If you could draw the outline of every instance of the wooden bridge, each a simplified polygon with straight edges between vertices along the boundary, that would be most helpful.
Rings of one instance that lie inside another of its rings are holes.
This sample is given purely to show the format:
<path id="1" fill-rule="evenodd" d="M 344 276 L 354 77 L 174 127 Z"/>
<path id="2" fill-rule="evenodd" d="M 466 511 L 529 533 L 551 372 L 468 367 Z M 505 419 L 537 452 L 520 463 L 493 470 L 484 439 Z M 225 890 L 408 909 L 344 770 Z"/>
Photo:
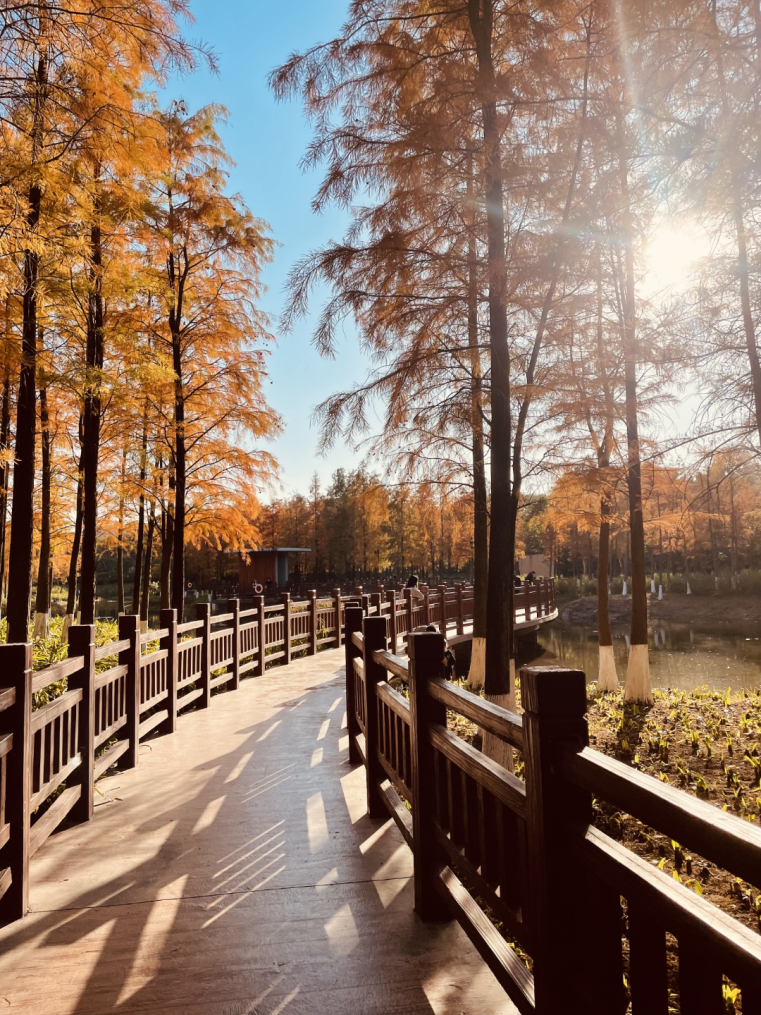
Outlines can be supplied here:
<path id="1" fill-rule="evenodd" d="M 761 1011 L 761 938 L 589 826 L 591 794 L 611 802 L 754 885 L 761 881 L 761 833 L 757 828 L 586 748 L 584 674 L 570 670 L 523 670 L 523 717 L 486 703 L 444 679 L 442 635 L 413 633 L 421 618 L 457 630 L 468 614 L 456 591 L 430 594 L 424 605 L 352 596 L 360 605 L 311 601 L 212 615 L 203 603 L 194 622 L 178 625 L 172 611 L 162 614 L 162 630 L 140 634 L 137 617 L 120 618 L 120 642 L 96 648 L 93 627 L 72 629 L 70 660 L 35 675 L 29 645 L 0 646 L 0 891 L 0 1006 L 32 1015 L 148 1011 L 168 1015 L 295 1015 L 329 1013 L 511 1015 L 515 1012 L 623 1014 L 624 973 L 631 986 L 632 1015 L 666 1015 L 669 1007 L 666 932 L 678 937 L 681 1015 L 723 1014 L 723 975 L 742 988 L 743 1013 Z M 510 744 L 524 760 L 524 780 L 492 763 L 447 728 L 447 711 L 458 712 Z M 408 687 L 408 697 L 392 687 L 394 677 Z"/>

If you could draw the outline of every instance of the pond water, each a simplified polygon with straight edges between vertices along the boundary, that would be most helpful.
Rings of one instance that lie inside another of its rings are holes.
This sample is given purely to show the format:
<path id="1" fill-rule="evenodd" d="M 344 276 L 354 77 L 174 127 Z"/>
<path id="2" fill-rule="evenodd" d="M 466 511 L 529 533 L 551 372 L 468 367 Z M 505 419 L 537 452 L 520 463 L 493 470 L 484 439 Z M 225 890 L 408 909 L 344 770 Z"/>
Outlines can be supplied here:
<path id="1" fill-rule="evenodd" d="M 686 624 L 659 622 L 649 630 L 651 678 L 653 687 L 689 690 L 704 685 L 717 690 L 755 688 L 761 684 L 761 624 Z M 537 646 L 519 645 L 518 665 L 545 665 L 560 664 L 585 671 L 589 681 L 597 680 L 598 670 L 598 633 L 586 627 L 568 624 L 558 619 L 539 630 Z M 621 629 L 614 632 L 614 651 L 619 678 L 624 681 L 628 654 L 627 632 Z"/>

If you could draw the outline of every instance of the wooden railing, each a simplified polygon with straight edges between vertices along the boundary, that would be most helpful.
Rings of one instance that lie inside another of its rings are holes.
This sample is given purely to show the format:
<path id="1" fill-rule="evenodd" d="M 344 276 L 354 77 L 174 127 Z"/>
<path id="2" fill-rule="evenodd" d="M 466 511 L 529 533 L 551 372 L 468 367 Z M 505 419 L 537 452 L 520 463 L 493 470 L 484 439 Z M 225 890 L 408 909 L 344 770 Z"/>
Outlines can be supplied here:
<path id="1" fill-rule="evenodd" d="M 544 1014 L 625 1015 L 625 982 L 629 982 L 631 1015 L 667 1015 L 675 982 L 682 1015 L 725 1014 L 724 977 L 740 988 L 743 1015 L 761 1012 L 761 937 L 592 825 L 592 798 L 606 801 L 753 885 L 761 884 L 761 829 L 588 748 L 585 673 L 557 668 L 521 669 L 522 716 L 515 715 L 445 680 L 443 638 L 438 634 L 413 634 L 406 659 L 388 651 L 385 623 L 349 608 L 346 631 L 347 712 L 350 760 L 365 764 L 369 816 L 393 817 L 414 855 L 415 908 L 424 920 L 456 917 L 520 1012 Z M 523 779 L 493 762 L 447 729 L 447 710 L 460 714 L 511 746 L 523 761 Z M 678 969 L 668 970 L 667 933 L 678 941 Z M 391 678 L 402 678 L 406 695 L 391 687 Z M 531 960 L 531 969 L 519 958 L 518 948 Z"/>
<path id="2" fill-rule="evenodd" d="M 268 663 L 289 664 L 294 653 L 315 654 L 319 649 L 343 645 L 346 604 L 361 604 L 361 612 L 380 621 L 396 653 L 413 629 L 432 623 L 460 634 L 472 616 L 472 590 L 462 584 L 454 588 L 423 589 L 423 601 L 398 596 L 397 592 L 365 594 L 359 587 L 353 596 L 342 596 L 337 588 L 330 600 L 319 600 L 313 591 L 303 602 L 294 602 L 283 592 L 280 605 L 266 606 L 261 595 L 253 608 L 241 610 L 239 600 L 229 600 L 227 613 L 212 616 L 209 603 L 197 604 L 195 620 L 178 624 L 175 610 L 161 610 L 160 629 L 141 633 L 139 617 L 120 616 L 117 642 L 96 647 L 94 626 L 73 626 L 69 632 L 69 659 L 33 674 L 31 645 L 0 645 L 0 925 L 22 916 L 28 911 L 28 870 L 31 857 L 64 821 L 87 821 L 94 812 L 94 782 L 118 761 L 124 768 L 138 765 L 140 741 L 151 734 L 175 733 L 179 717 L 190 707 L 206 708 L 217 688 L 237 689 L 243 676 L 262 676 Z M 526 607 L 533 617 L 555 601 L 551 582 L 526 597 Z M 34 710 L 34 693 L 66 680 L 65 692 Z"/>

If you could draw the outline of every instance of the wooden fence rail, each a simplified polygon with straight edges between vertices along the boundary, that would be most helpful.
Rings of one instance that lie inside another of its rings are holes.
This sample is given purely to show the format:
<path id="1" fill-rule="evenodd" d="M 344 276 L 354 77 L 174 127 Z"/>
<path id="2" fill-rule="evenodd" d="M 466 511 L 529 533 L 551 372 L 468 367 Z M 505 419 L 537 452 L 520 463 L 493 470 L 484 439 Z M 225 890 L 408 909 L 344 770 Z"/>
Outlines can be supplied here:
<path id="1" fill-rule="evenodd" d="M 337 588 L 330 600 L 320 600 L 313 591 L 304 602 L 292 602 L 286 592 L 277 606 L 266 606 L 259 596 L 253 609 L 241 610 L 238 599 L 228 600 L 227 613 L 212 615 L 208 602 L 197 604 L 196 619 L 179 624 L 176 610 L 161 610 L 158 630 L 141 631 L 138 616 L 119 617 L 119 640 L 96 648 L 94 625 L 75 626 L 69 630 L 69 658 L 34 674 L 31 645 L 0 645 L 0 926 L 16 920 L 28 910 L 28 862 L 63 821 L 86 821 L 93 816 L 93 783 L 115 763 L 132 768 L 139 762 L 140 741 L 150 735 L 175 733 L 179 719 L 191 706 L 206 708 L 217 688 L 236 690 L 242 677 L 262 675 L 268 663 L 288 664 L 295 652 L 314 656 L 320 649 L 343 646 L 346 605 L 357 603 L 398 652 L 410 631 L 423 624 L 436 623 L 460 633 L 472 618 L 473 591 L 460 585 L 454 590 L 441 587 L 433 593 L 423 586 L 424 602 L 420 605 L 391 591 L 385 599 L 378 593 L 367 595 L 358 587 L 352 596 L 342 596 Z M 516 618 L 550 615 L 539 611 L 554 606 L 554 585 L 548 581 L 516 605 Z M 34 693 L 59 685 L 50 701 L 34 708 Z"/>
<path id="2" fill-rule="evenodd" d="M 243 677 L 262 675 L 268 663 L 288 664 L 294 653 L 314 654 L 321 648 L 342 646 L 347 604 L 361 604 L 360 612 L 375 620 L 397 652 L 413 628 L 432 622 L 459 633 L 472 618 L 472 590 L 462 585 L 430 591 L 423 585 L 424 601 L 421 605 L 392 591 L 384 599 L 380 593 L 366 594 L 358 587 L 353 596 L 342 596 L 337 588 L 330 600 L 319 600 L 313 591 L 303 602 L 293 602 L 285 592 L 279 605 L 267 607 L 259 596 L 253 609 L 241 610 L 239 600 L 229 600 L 227 613 L 212 616 L 209 603 L 198 604 L 194 621 L 178 623 L 175 610 L 161 610 L 159 630 L 141 632 L 138 616 L 120 616 L 117 642 L 95 647 L 95 626 L 74 626 L 69 631 L 69 659 L 33 673 L 31 644 L 0 645 L 0 926 L 27 913 L 29 859 L 64 821 L 87 821 L 93 816 L 95 781 L 117 762 L 128 768 L 138 764 L 140 741 L 149 735 L 174 733 L 180 716 L 190 707 L 209 707 L 212 693 L 220 688 L 237 689 Z M 545 581 L 539 593 L 525 593 L 525 603 L 516 601 L 516 617 L 543 616 L 541 602 L 554 608 L 554 585 Z M 34 694 L 59 684 L 52 700 L 35 709 Z"/>
<path id="3" fill-rule="evenodd" d="M 412 634 L 406 659 L 389 652 L 385 623 L 349 607 L 346 618 L 347 713 L 350 755 L 366 767 L 368 814 L 392 816 L 414 853 L 415 908 L 424 920 L 456 917 L 521 1013 L 625 1015 L 625 975 L 630 989 L 631 1015 L 668 1015 L 670 1008 L 667 934 L 676 936 L 678 949 L 677 981 L 681 1015 L 725 1015 L 724 977 L 740 988 L 743 1015 L 761 1013 L 761 937 L 591 824 L 593 797 L 613 805 L 757 887 L 761 884 L 761 829 L 588 748 L 585 674 L 580 671 L 541 667 L 521 669 L 522 716 L 480 699 L 446 680 L 443 637 L 435 633 Z M 500 767 L 447 729 L 447 710 L 459 713 L 521 752 L 524 779 Z M 531 959 L 530 971 L 490 917 L 500 922 L 513 943 Z M 402 694 L 388 682 L 400 677 L 408 693 Z"/>

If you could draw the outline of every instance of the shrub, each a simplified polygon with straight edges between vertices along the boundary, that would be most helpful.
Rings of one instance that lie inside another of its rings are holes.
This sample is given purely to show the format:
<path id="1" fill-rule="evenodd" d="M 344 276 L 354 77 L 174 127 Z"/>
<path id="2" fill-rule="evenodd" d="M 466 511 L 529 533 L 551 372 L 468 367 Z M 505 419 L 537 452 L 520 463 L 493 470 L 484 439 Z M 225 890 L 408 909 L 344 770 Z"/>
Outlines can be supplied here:
<path id="1" fill-rule="evenodd" d="M 738 576 L 738 590 L 745 593 L 757 595 L 761 594 L 761 571 L 748 569 L 742 571 Z"/>
<path id="2" fill-rule="evenodd" d="M 685 575 L 681 574 L 673 574 L 669 576 L 667 588 L 671 592 L 682 593 L 686 593 L 687 583 Z"/>
<path id="3" fill-rule="evenodd" d="M 715 585 L 713 575 L 702 573 L 695 573 L 690 575 L 690 585 L 692 593 L 696 595 L 711 595 L 715 590 Z"/>

